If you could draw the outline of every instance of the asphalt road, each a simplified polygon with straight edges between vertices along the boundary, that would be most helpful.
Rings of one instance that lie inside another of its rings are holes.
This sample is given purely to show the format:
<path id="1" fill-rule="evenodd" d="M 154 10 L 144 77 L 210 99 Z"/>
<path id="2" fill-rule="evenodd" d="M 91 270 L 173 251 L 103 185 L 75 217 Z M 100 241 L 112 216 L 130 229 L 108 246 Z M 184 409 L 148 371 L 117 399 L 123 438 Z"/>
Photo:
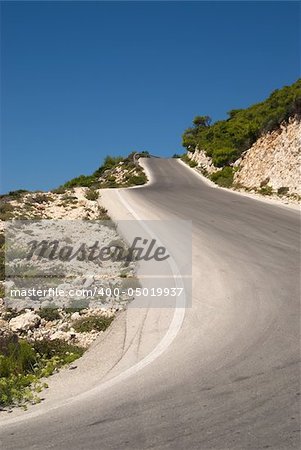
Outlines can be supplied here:
<path id="1" fill-rule="evenodd" d="M 130 376 L 94 395 L 83 396 L 77 401 L 42 413 L 36 417 L 29 416 L 11 423 L 3 420 L 0 442 L 4 449 L 146 449 L 287 449 L 300 448 L 300 223 L 298 211 L 269 204 L 210 187 L 176 160 L 149 159 L 145 163 L 151 173 L 152 182 L 143 188 L 126 190 L 120 194 L 141 217 L 161 219 L 191 219 L 193 223 L 193 295 L 191 308 L 187 308 L 181 328 L 168 348 L 150 364 Z"/>

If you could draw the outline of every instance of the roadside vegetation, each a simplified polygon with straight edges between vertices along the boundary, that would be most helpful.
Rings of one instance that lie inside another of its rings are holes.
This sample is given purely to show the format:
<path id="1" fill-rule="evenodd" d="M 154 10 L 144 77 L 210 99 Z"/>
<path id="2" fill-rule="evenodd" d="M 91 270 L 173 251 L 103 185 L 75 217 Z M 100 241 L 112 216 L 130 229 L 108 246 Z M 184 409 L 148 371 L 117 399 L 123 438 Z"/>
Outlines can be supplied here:
<path id="1" fill-rule="evenodd" d="M 0 409 L 13 406 L 22 406 L 26 408 L 26 402 L 36 403 L 40 401 L 39 393 L 45 388 L 47 388 L 47 384 L 41 379 L 49 376 L 65 364 L 69 364 L 82 355 L 85 349 L 65 343 L 59 340 L 55 340 L 51 341 L 47 340 L 37 341 L 30 343 L 25 340 L 19 339 L 16 335 L 12 334 L 4 337 L 0 337 Z"/>
<path id="2" fill-rule="evenodd" d="M 183 155 L 182 155 L 181 159 L 188 165 L 192 168 L 196 167 L 198 165 L 197 162 L 196 162 L 192 160 L 185 154 Z"/>
<path id="3" fill-rule="evenodd" d="M 253 105 L 245 109 L 234 109 L 228 112 L 228 119 L 219 121 L 212 124 L 210 116 L 198 116 L 194 118 L 192 127 L 188 128 L 183 135 L 182 145 L 190 152 L 194 152 L 196 148 L 203 150 L 208 157 L 212 158 L 212 163 L 218 170 L 208 177 L 217 184 L 224 187 L 231 187 L 233 183 L 234 173 L 233 163 L 240 157 L 243 152 L 250 148 L 253 144 L 261 135 L 279 128 L 280 124 L 293 116 L 301 116 L 301 78 L 293 84 L 276 90 L 264 101 Z M 274 192 L 267 186 L 262 186 L 258 192 L 264 195 L 270 195 Z M 192 167 L 198 165 L 189 159 L 186 154 L 182 156 L 182 160 Z M 285 189 L 281 189 L 279 195 L 285 195 Z"/>
<path id="4" fill-rule="evenodd" d="M 289 117 L 301 114 L 301 79 L 290 86 L 286 86 L 281 89 L 274 91 L 267 100 L 244 109 L 234 109 L 228 112 L 229 117 L 225 120 L 218 121 L 212 124 L 210 116 L 197 116 L 193 121 L 193 127 L 187 129 L 183 135 L 183 146 L 188 150 L 193 152 L 197 146 L 205 151 L 208 156 L 212 157 L 213 163 L 216 167 L 222 167 L 229 166 L 263 134 L 278 128 L 281 122 L 288 120 Z"/>
<path id="5" fill-rule="evenodd" d="M 147 178 L 142 168 L 137 163 L 137 159 L 140 157 L 148 157 L 149 153 L 145 151 L 139 153 L 133 152 L 126 158 L 119 156 L 115 157 L 109 156 L 105 158 L 104 162 L 95 172 L 90 175 L 81 175 L 68 181 L 58 189 L 62 191 L 65 189 L 76 187 L 88 187 L 95 191 L 95 189 L 103 188 L 126 187 L 145 184 L 147 182 Z"/>
<path id="6" fill-rule="evenodd" d="M 11 331 L 9 322 L 14 318 L 26 313 L 29 309 L 19 311 L 8 308 L 2 300 L 5 296 L 4 288 L 5 272 L 5 243 L 3 222 L 15 219 L 21 220 L 44 219 L 63 219 L 70 216 L 73 220 L 102 220 L 109 219 L 106 209 L 98 203 L 101 188 L 127 187 L 146 184 L 147 178 L 138 161 L 140 156 L 148 157 L 148 152 L 136 153 L 132 152 L 127 158 L 106 156 L 103 164 L 91 175 L 81 175 L 69 181 L 51 192 L 31 192 L 24 190 L 16 190 L 0 196 L 0 280 L 0 409 L 8 409 L 14 406 L 21 406 L 26 408 L 26 404 L 40 402 L 39 394 L 47 385 L 44 380 L 64 365 L 69 364 L 82 355 L 87 347 L 100 333 L 106 330 L 116 315 L 107 316 L 103 313 L 87 311 L 83 315 L 78 308 L 64 308 L 63 312 L 53 308 L 44 308 L 38 311 L 41 323 L 47 323 L 47 329 L 54 329 L 63 320 L 62 315 L 67 317 L 65 325 L 71 334 L 75 335 L 77 340 L 64 341 L 64 337 L 56 339 L 30 337 L 35 331 L 20 333 Z M 73 313 L 78 313 L 78 317 L 74 320 L 70 318 Z M 66 336 L 67 332 L 61 331 L 62 335 Z M 74 188 L 85 188 L 78 190 Z"/>
<path id="7" fill-rule="evenodd" d="M 39 394 L 47 387 L 46 378 L 64 366 L 73 363 L 77 358 L 81 357 L 89 345 L 85 339 L 94 336 L 90 343 L 98 335 L 109 327 L 114 319 L 115 313 L 103 311 L 98 309 L 80 308 L 74 308 L 70 307 L 62 309 L 48 307 L 28 313 L 29 309 L 19 311 L 9 308 L 2 312 L 0 318 L 0 410 L 7 409 L 16 406 L 21 406 L 25 409 L 27 403 L 38 403 L 41 399 Z M 30 335 L 27 329 L 22 329 L 18 331 L 12 331 L 9 323 L 22 315 L 28 314 L 39 319 L 34 328 L 30 328 Z M 33 333 L 37 332 L 38 326 L 43 331 L 52 329 L 54 333 L 62 333 L 64 337 L 49 338 L 44 333 L 37 337 L 33 337 Z M 57 331 L 62 327 L 69 332 Z M 69 340 L 65 340 L 67 335 Z"/>
<path id="8" fill-rule="evenodd" d="M 233 183 L 234 171 L 232 167 L 226 166 L 221 170 L 211 174 L 210 177 L 211 181 L 215 182 L 217 184 L 222 187 L 231 187 Z"/>

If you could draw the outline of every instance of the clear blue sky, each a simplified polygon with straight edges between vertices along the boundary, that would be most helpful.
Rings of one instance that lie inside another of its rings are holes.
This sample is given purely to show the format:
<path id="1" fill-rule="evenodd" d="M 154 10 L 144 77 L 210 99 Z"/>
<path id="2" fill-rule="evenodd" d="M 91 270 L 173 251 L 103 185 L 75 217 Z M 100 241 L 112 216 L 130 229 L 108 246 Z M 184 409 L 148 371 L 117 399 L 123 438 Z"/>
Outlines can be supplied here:
<path id="1" fill-rule="evenodd" d="M 230 109 L 244 107 L 264 99 L 273 90 L 295 81 L 300 75 L 300 4 L 296 2 L 61 2 L 3 2 L 2 7 L 2 155 L 3 171 L 1 192 L 22 188 L 38 190 L 54 188 L 72 177 L 90 173 L 96 169 L 107 154 L 125 155 L 134 150 L 148 150 L 155 154 L 166 156 L 182 151 L 181 136 L 196 114 L 208 114 L 215 120 L 224 118 Z"/>

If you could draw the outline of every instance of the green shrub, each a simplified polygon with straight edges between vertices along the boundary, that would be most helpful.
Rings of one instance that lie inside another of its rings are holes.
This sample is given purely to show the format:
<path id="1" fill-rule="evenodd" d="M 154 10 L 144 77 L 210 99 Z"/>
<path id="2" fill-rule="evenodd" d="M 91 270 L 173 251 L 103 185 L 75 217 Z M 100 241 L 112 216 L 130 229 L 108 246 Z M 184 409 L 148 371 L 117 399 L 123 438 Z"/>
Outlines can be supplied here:
<path id="1" fill-rule="evenodd" d="M 106 170 L 111 170 L 121 162 L 124 161 L 124 158 L 120 156 L 114 157 L 108 155 L 104 160 L 103 164 L 93 173 L 93 175 L 96 179 L 97 178 L 101 177 Z"/>
<path id="2" fill-rule="evenodd" d="M 43 203 L 47 203 L 49 202 L 49 198 L 47 194 L 36 194 L 31 197 L 33 203 L 37 203 L 39 204 Z"/>
<path id="3" fill-rule="evenodd" d="M 36 354 L 30 344 L 25 341 L 18 341 L 14 336 L 10 336 L 7 343 L 2 343 L 0 363 L 0 377 L 7 377 L 12 374 L 16 375 L 20 374 L 33 373 L 37 362 Z"/>
<path id="4" fill-rule="evenodd" d="M 198 165 L 197 162 L 194 161 L 190 159 L 187 155 L 188 154 L 184 154 L 181 158 L 182 160 L 192 168 L 196 167 Z"/>
<path id="5" fill-rule="evenodd" d="M 27 190 L 19 189 L 20 190 L 10 191 L 8 194 L 4 194 L 0 195 L 0 199 L 3 198 L 14 199 L 18 199 L 22 197 L 23 195 L 24 194 L 28 192 Z"/>
<path id="6" fill-rule="evenodd" d="M 21 406 L 26 410 L 26 402 L 36 403 L 40 403 L 40 399 L 37 394 L 42 391 L 42 389 L 47 387 L 47 383 L 41 383 L 38 378 L 38 377 L 33 374 L 19 375 L 12 375 L 6 378 L 4 377 L 0 377 L 0 410 L 7 406 L 9 407 L 15 405 Z M 1 360 L 1 354 L 0 357 Z"/>
<path id="7" fill-rule="evenodd" d="M 228 166 L 253 144 L 260 135 L 278 127 L 281 122 L 286 120 L 293 115 L 301 115 L 301 78 L 293 84 L 274 91 L 265 101 L 253 105 L 246 109 L 232 110 L 228 113 L 229 117 L 225 120 L 218 121 L 211 125 L 203 120 L 194 120 L 194 124 L 184 132 L 182 145 L 192 152 L 197 146 L 205 151 L 208 156 L 212 157 L 214 164 L 218 167 Z"/>
<path id="8" fill-rule="evenodd" d="M 41 318 L 46 320 L 49 321 L 59 320 L 60 318 L 60 314 L 58 310 L 54 308 L 48 307 L 47 308 L 43 308 L 38 311 L 38 314 Z"/>
<path id="9" fill-rule="evenodd" d="M 145 183 L 148 180 L 141 169 L 141 174 L 132 177 L 129 183 L 117 183 L 114 171 L 121 162 L 123 163 L 122 167 L 129 171 L 134 169 L 138 170 L 140 168 L 134 162 L 134 156 L 135 152 L 133 152 L 125 158 L 119 156 L 115 157 L 109 156 L 105 158 L 103 163 L 95 172 L 90 175 L 81 175 L 68 181 L 61 187 L 53 191 L 56 193 L 62 193 L 67 189 L 77 187 L 86 187 L 90 188 L 94 191 L 97 189 L 106 187 L 113 188 L 125 185 L 129 186 L 136 185 L 140 185 Z M 145 157 L 149 156 L 148 152 L 141 152 L 140 155 Z M 90 200 L 96 200 L 96 194 L 94 193 Z"/>
<path id="10" fill-rule="evenodd" d="M 289 187 L 279 187 L 277 191 L 278 195 L 287 195 L 289 192 Z"/>
<path id="11" fill-rule="evenodd" d="M 99 331 L 105 331 L 111 323 L 113 321 L 113 317 L 94 316 L 90 316 L 88 317 L 83 317 L 78 319 L 73 323 L 73 327 L 75 331 L 80 332 L 91 332 L 92 330 Z"/>
<path id="12" fill-rule="evenodd" d="M 145 184 L 147 182 L 147 178 L 145 174 L 143 173 L 139 174 L 141 175 L 133 175 L 128 178 L 127 183 L 128 186 L 141 185 Z"/>
<path id="13" fill-rule="evenodd" d="M 76 204 L 78 202 L 78 198 L 76 196 L 68 194 L 69 193 L 65 193 L 62 197 L 63 202 L 69 204 Z"/>
<path id="14" fill-rule="evenodd" d="M 92 201 L 96 201 L 99 197 L 99 192 L 97 190 L 93 189 L 89 189 L 86 193 L 85 196 L 88 200 Z"/>
<path id="15" fill-rule="evenodd" d="M 52 193 L 59 194 L 64 194 L 66 192 L 66 188 L 65 188 L 61 186 L 62 187 L 59 187 L 55 189 L 52 190 Z"/>
<path id="16" fill-rule="evenodd" d="M 37 341 L 31 344 L 23 340 L 18 340 L 16 335 L 0 338 L 0 408 L 13 405 L 23 405 L 29 401 L 35 403 L 39 401 L 38 393 L 48 385 L 39 381 L 41 377 L 46 377 L 50 375 L 61 366 L 72 362 L 83 354 L 84 349 L 66 343 L 58 340 L 50 341 L 47 340 Z"/>
<path id="17" fill-rule="evenodd" d="M 110 218 L 107 213 L 108 212 L 106 208 L 99 206 L 98 209 L 98 214 L 96 220 L 109 220 Z"/>
<path id="18" fill-rule="evenodd" d="M 5 202 L 1 202 L 0 207 L 0 219 L 4 221 L 12 219 L 14 216 L 13 211 L 14 213 L 14 209 L 13 206 L 9 203 Z"/>
<path id="19" fill-rule="evenodd" d="M 263 186 L 257 191 L 262 195 L 266 195 L 269 196 L 273 194 L 273 188 L 271 186 L 267 185 Z"/>
<path id="20" fill-rule="evenodd" d="M 5 250 L 4 243 L 2 244 L 0 244 L 0 280 L 3 281 L 4 281 L 5 277 Z"/>
<path id="21" fill-rule="evenodd" d="M 233 169 L 232 167 L 226 166 L 221 170 L 211 174 L 210 179 L 217 184 L 222 187 L 231 187 L 233 183 L 233 175 L 234 177 Z"/>
<path id="22" fill-rule="evenodd" d="M 65 342 L 58 339 L 50 341 L 45 339 L 41 341 L 36 341 L 32 344 L 35 351 L 43 358 L 49 360 L 54 356 L 59 359 L 59 366 L 64 364 L 68 364 L 72 362 L 76 359 L 83 355 L 84 349 L 75 345 L 71 345 Z"/>

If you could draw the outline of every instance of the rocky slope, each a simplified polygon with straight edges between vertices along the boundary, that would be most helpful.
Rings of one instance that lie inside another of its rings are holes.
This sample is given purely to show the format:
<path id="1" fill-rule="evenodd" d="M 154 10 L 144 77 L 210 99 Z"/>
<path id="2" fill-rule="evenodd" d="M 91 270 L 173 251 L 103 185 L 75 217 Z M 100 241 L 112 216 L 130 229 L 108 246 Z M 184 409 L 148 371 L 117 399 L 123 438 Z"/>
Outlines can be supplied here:
<path id="1" fill-rule="evenodd" d="M 279 129 L 266 134 L 257 140 L 248 151 L 244 153 L 240 159 L 233 165 L 238 169 L 234 176 L 234 183 L 241 185 L 245 187 L 258 189 L 264 186 L 270 186 L 272 190 L 294 194 L 301 195 L 301 181 L 300 177 L 301 161 L 301 124 L 299 119 L 295 118 L 286 123 L 282 124 Z"/>
<path id="2" fill-rule="evenodd" d="M 19 190 L 0 196 L 0 408 L 23 404 L 29 401 L 40 401 L 33 393 L 41 377 L 48 376 L 62 365 L 74 361 L 108 327 L 118 312 L 125 308 L 132 299 L 125 289 L 139 285 L 135 272 L 136 263 L 127 259 L 116 259 L 110 254 L 110 258 L 90 259 L 92 248 L 97 252 L 110 246 L 110 252 L 119 249 L 126 252 L 128 247 L 118 233 L 101 202 L 101 187 L 126 187 L 145 183 L 147 179 L 138 161 L 137 153 L 124 159 L 107 157 L 103 166 L 90 176 L 81 176 L 68 182 L 63 186 L 51 192 L 30 192 Z M 50 245 L 57 242 L 60 250 L 53 259 L 49 246 L 46 254 L 40 255 L 34 252 L 29 259 L 28 252 L 31 242 Z M 60 252 L 70 250 L 79 256 L 72 258 L 60 257 Z M 46 288 L 42 293 L 29 293 L 32 286 L 37 289 Z M 54 289 L 63 291 L 61 296 L 54 295 Z M 34 359 L 36 363 L 32 365 L 28 358 Z M 20 358 L 27 362 L 19 365 Z M 12 290 L 17 290 L 20 294 L 12 294 Z M 26 291 L 23 297 L 22 289 Z"/>
<path id="3" fill-rule="evenodd" d="M 197 166 L 202 173 L 206 175 L 209 175 L 216 172 L 219 169 L 214 166 L 214 165 L 211 157 L 207 156 L 206 152 L 198 147 L 196 147 L 196 148 L 193 152 L 191 151 L 187 151 L 187 156 L 189 159 L 197 164 Z"/>
<path id="4" fill-rule="evenodd" d="M 293 201 L 299 201 L 301 194 L 301 126 L 300 117 L 295 117 L 290 119 L 287 123 L 282 123 L 279 128 L 263 135 L 236 161 L 232 164 L 233 188 L 250 191 L 254 193 L 284 197 Z M 197 170 L 210 177 L 223 169 L 214 166 L 212 159 L 201 149 L 197 147 L 193 152 L 188 150 L 187 155 L 189 160 L 193 161 L 196 165 Z"/>

